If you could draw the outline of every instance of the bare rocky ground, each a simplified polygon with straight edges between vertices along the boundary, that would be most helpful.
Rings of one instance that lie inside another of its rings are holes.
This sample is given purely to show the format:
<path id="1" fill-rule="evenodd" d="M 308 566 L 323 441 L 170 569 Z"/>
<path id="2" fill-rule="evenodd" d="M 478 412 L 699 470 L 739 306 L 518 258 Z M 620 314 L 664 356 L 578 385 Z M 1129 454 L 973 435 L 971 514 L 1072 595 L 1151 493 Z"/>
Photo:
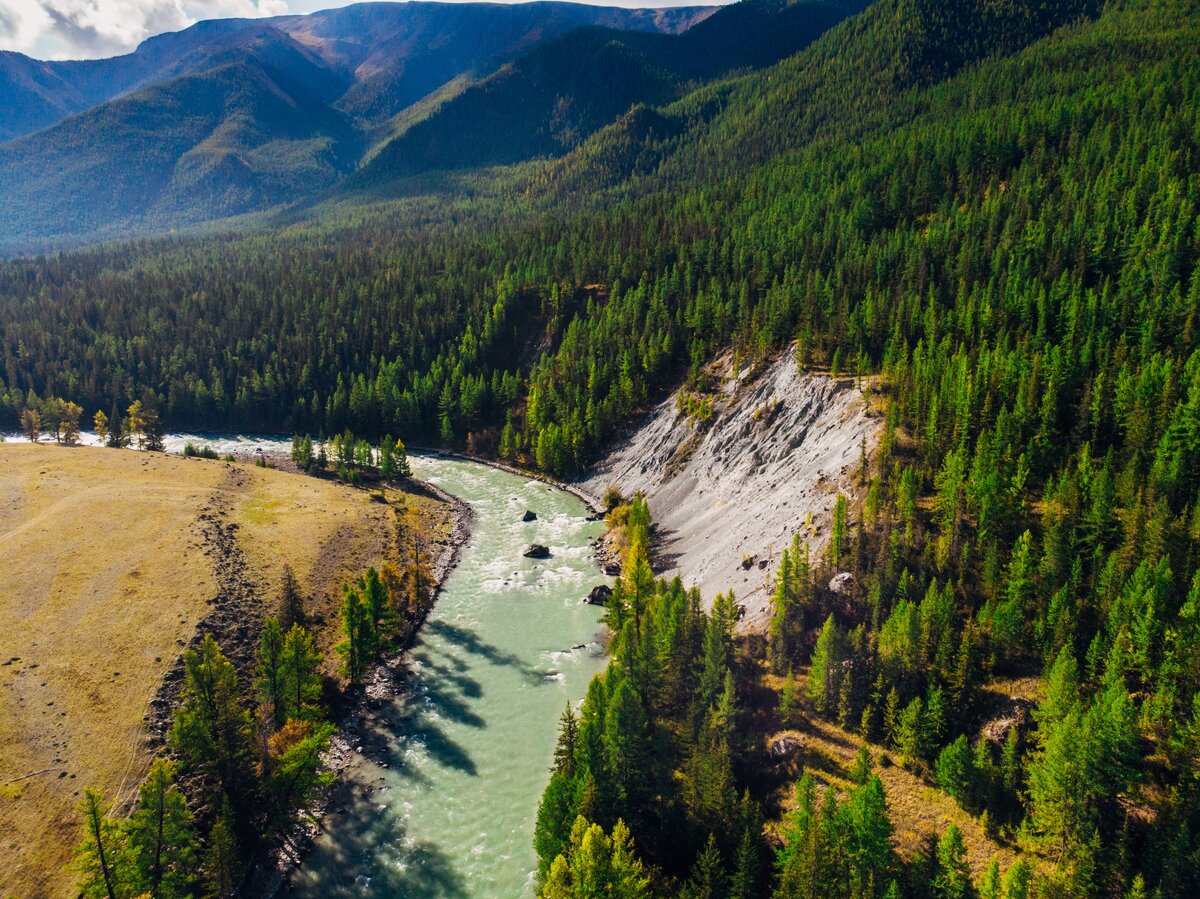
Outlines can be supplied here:
<path id="1" fill-rule="evenodd" d="M 257 596 L 258 587 L 249 576 L 245 557 L 236 540 L 237 524 L 228 520 L 230 512 L 229 492 L 244 488 L 248 481 L 247 472 L 230 463 L 225 481 L 199 513 L 196 524 L 204 554 L 211 559 L 218 588 L 216 594 L 207 600 L 210 610 L 198 624 L 187 648 L 198 649 L 207 635 L 212 633 L 243 679 L 243 687 L 248 685 L 257 640 L 262 628 L 265 610 Z M 182 651 L 173 662 L 150 706 L 150 713 L 147 717 L 147 744 L 152 752 L 164 744 L 182 686 L 184 666 Z"/>
<path id="2" fill-rule="evenodd" d="M 853 379 L 801 372 L 791 350 L 772 363 L 725 377 L 711 399 L 713 413 L 706 419 L 684 413 L 677 392 L 645 416 L 611 454 L 575 485 L 597 498 L 612 484 L 628 496 L 639 490 L 647 496 L 655 526 L 654 565 L 663 576 L 682 575 L 686 583 L 698 585 L 707 603 L 718 593 L 733 590 L 746 611 L 743 628 L 761 631 L 769 619 L 770 582 L 781 555 L 796 532 L 805 532 L 813 557 L 827 544 L 833 507 L 839 492 L 852 497 L 858 490 L 862 440 L 872 453 L 881 421 Z M 717 367 L 728 374 L 730 361 L 724 359 Z"/>

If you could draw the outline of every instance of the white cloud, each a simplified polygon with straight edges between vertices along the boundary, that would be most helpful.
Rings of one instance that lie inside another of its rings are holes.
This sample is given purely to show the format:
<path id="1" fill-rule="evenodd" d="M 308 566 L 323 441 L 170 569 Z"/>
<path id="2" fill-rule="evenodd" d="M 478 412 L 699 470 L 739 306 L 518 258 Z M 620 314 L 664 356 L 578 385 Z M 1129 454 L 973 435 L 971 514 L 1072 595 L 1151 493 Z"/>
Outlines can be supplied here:
<path id="1" fill-rule="evenodd" d="M 221 17 L 254 17 L 279 15 L 288 13 L 288 0 L 0 0 L 0 49 L 16 50 L 41 58 L 92 58 L 128 52 L 149 36 L 186 27 L 201 19 Z"/>

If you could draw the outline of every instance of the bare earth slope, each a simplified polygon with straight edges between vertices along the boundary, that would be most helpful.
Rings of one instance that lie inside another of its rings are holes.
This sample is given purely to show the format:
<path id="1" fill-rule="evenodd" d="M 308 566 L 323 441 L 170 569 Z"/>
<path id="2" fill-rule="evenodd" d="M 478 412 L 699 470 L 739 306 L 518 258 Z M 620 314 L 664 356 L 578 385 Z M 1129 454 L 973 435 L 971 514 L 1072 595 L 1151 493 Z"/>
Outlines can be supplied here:
<path id="1" fill-rule="evenodd" d="M 647 496 L 657 532 L 655 563 L 664 575 L 681 574 L 687 583 L 699 586 L 706 601 L 731 588 L 746 609 L 745 628 L 762 629 L 769 618 L 769 580 L 793 534 L 803 530 L 811 513 L 810 552 L 814 555 L 824 547 L 837 494 L 855 492 L 863 437 L 871 450 L 879 424 L 853 380 L 800 372 L 791 351 L 756 376 L 745 369 L 723 385 L 708 421 L 689 420 L 675 394 L 651 412 L 629 437 L 578 486 L 598 497 L 608 485 L 617 485 L 626 496 L 640 490 Z"/>
<path id="2" fill-rule="evenodd" d="M 339 582 L 392 554 L 400 510 L 406 522 L 436 517 L 445 506 L 428 496 L 389 490 L 387 504 L 372 500 L 371 493 L 296 474 L 239 464 L 99 448 L 0 444 L 0 558 L 5 562 L 0 588 L 0 896 L 72 896 L 73 875 L 66 869 L 79 836 L 76 806 L 84 787 L 93 784 L 123 803 L 132 797 L 158 742 L 153 701 L 184 647 L 202 630 L 213 629 L 234 656 L 250 652 L 264 613 L 273 613 L 283 564 L 293 567 L 325 645 L 331 641 Z"/>

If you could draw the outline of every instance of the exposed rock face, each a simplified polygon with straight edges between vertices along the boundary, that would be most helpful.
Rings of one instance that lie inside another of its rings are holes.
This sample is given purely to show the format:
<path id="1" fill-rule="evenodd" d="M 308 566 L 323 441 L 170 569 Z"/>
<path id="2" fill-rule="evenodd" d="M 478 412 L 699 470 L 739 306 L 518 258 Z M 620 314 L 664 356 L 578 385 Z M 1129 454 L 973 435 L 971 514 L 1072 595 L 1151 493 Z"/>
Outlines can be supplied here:
<path id="1" fill-rule="evenodd" d="M 856 585 L 856 581 L 852 573 L 848 572 L 840 572 L 831 579 L 828 586 L 830 591 L 836 594 L 843 595 L 851 594 L 854 590 Z"/>
<path id="2" fill-rule="evenodd" d="M 530 545 L 528 549 L 523 552 L 523 556 L 530 558 L 541 559 L 549 558 L 551 554 L 549 548 L 541 544 L 534 543 Z"/>
<path id="3" fill-rule="evenodd" d="M 796 754 L 803 748 L 802 743 L 797 738 L 790 736 L 783 736 L 777 738 L 770 743 L 768 747 L 768 752 L 771 757 L 775 759 L 782 759 L 787 758 Z"/>
<path id="4" fill-rule="evenodd" d="M 852 379 L 800 373 L 791 351 L 754 378 L 746 371 L 728 380 L 713 403 L 713 416 L 706 422 L 691 422 L 673 395 L 645 417 L 630 436 L 578 486 L 597 497 L 612 484 L 628 496 L 639 490 L 647 496 L 656 527 L 655 565 L 664 575 L 680 574 L 687 583 L 698 585 L 707 603 L 718 593 L 732 589 L 747 611 L 741 627 L 762 630 L 769 619 L 769 587 L 782 551 L 813 516 L 806 534 L 812 556 L 822 551 L 828 540 L 832 511 L 838 492 L 850 495 L 857 491 L 861 440 L 872 450 L 881 419 L 871 415 L 862 393 Z"/>
<path id="5" fill-rule="evenodd" d="M 526 510 L 522 518 L 522 522 L 529 522 L 536 521 L 538 517 L 532 510 Z"/>
<path id="6" fill-rule="evenodd" d="M 612 594 L 612 589 L 607 585 L 600 584 L 593 588 L 589 593 L 585 600 L 588 604 L 603 606 L 607 604 Z"/>

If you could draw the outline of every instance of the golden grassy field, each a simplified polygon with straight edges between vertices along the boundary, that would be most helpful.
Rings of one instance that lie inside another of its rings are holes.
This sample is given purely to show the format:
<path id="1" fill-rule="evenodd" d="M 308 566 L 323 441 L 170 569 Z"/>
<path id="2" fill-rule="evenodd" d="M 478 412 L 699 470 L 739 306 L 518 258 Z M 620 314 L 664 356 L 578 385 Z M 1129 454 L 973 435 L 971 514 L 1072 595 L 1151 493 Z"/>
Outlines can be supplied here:
<path id="1" fill-rule="evenodd" d="M 320 642 L 327 647 L 334 641 L 341 581 L 395 554 L 398 521 L 418 528 L 430 542 L 449 533 L 449 507 L 419 492 L 388 491 L 383 497 L 316 478 L 242 464 L 97 448 L 0 444 L 0 835 L 0 896 L 54 897 L 75 895 L 70 865 L 79 834 L 76 806 L 85 786 L 96 785 L 121 803 L 130 800 L 152 757 L 146 722 L 150 704 L 167 672 L 212 606 L 212 599 L 235 577 L 248 595 L 274 613 L 282 568 L 290 563 L 320 624 Z M 232 539 L 214 546 L 215 526 Z"/>
<path id="2" fill-rule="evenodd" d="M 962 831 L 972 873 L 978 879 L 994 856 L 998 856 L 1002 872 L 1023 854 L 1016 845 L 1000 843 L 988 836 L 980 819 L 961 808 L 954 799 L 934 786 L 926 779 L 901 766 L 884 746 L 868 742 L 809 713 L 798 728 L 782 730 L 769 728 L 768 744 L 787 738 L 800 748 L 777 764 L 778 786 L 775 799 L 784 812 L 795 807 L 793 786 L 805 772 L 812 774 L 820 786 L 830 786 L 843 792 L 853 789 L 850 774 L 858 751 L 866 743 L 887 795 L 889 814 L 894 829 L 893 842 L 901 858 L 911 859 L 930 836 L 939 838 L 952 822 Z M 774 709 L 784 679 L 771 675 L 763 675 L 759 703 Z M 797 680 L 802 696 L 807 684 L 807 673 L 801 671 Z M 1026 854 L 1024 858 L 1036 867 L 1040 859 Z M 881 767 L 878 760 L 885 756 L 894 761 Z"/>

